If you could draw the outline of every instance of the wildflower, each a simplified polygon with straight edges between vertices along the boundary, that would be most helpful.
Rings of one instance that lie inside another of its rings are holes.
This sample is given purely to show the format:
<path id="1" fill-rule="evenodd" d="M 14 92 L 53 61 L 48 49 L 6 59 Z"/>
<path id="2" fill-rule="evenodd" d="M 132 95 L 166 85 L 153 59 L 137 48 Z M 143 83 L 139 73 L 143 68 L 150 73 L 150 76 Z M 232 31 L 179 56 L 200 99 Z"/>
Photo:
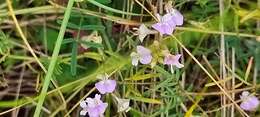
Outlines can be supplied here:
<path id="1" fill-rule="evenodd" d="M 185 66 L 179 62 L 179 60 L 181 56 L 181 54 L 174 55 L 170 54 L 167 50 L 165 53 L 167 53 L 164 55 L 166 55 L 164 59 L 164 64 L 169 65 L 170 65 L 171 70 L 170 68 L 172 74 L 173 72 L 174 74 L 173 67 L 174 66 L 178 67 L 176 68 L 181 68 Z"/>
<path id="2" fill-rule="evenodd" d="M 97 78 L 97 79 L 101 79 L 101 81 L 97 82 L 95 85 L 95 86 L 97 89 L 101 94 L 112 93 L 115 89 L 116 85 L 116 81 L 115 80 L 111 80 L 107 78 L 110 77 L 106 74 L 102 75 L 98 75 Z"/>
<path id="3" fill-rule="evenodd" d="M 160 32 L 161 35 L 166 34 L 171 35 L 173 31 L 174 30 L 176 25 L 174 21 L 172 21 L 172 16 L 169 14 L 163 15 L 165 16 L 159 16 L 161 15 L 157 14 L 157 17 L 159 21 L 158 23 L 152 25 L 153 28 Z"/>
<path id="4" fill-rule="evenodd" d="M 104 103 L 100 100 L 101 96 L 102 95 L 96 94 L 94 98 L 87 98 L 87 99 L 80 102 L 80 106 L 84 109 L 80 111 L 80 115 L 84 115 L 85 116 L 88 112 L 89 117 L 102 117 L 108 105 L 107 103 Z"/>
<path id="5" fill-rule="evenodd" d="M 138 37 L 141 42 L 143 42 L 144 39 L 147 35 L 152 34 L 153 34 L 153 31 L 149 29 L 143 24 L 142 23 L 138 29 L 137 34 L 138 32 Z"/>
<path id="6" fill-rule="evenodd" d="M 252 95 L 249 95 L 251 94 L 247 91 L 243 91 L 245 92 L 242 92 L 242 96 L 241 94 L 240 97 L 242 100 L 242 104 L 241 102 L 240 107 L 244 110 L 248 111 L 252 111 L 256 110 L 256 109 L 259 105 L 259 101 L 257 97 Z"/>
<path id="7" fill-rule="evenodd" d="M 183 15 L 177 10 L 172 8 L 172 3 L 170 0 L 165 6 L 166 14 L 163 16 L 162 17 L 158 14 L 157 13 L 157 17 L 159 21 L 158 23 L 152 25 L 153 28 L 160 32 L 161 35 L 166 34 L 171 35 L 174 30 L 177 24 L 177 26 L 179 26 L 183 24 Z"/>
<path id="8" fill-rule="evenodd" d="M 131 56 L 132 60 L 132 65 L 136 66 L 138 65 L 138 61 L 140 61 L 140 63 L 145 64 L 149 64 L 151 62 L 152 58 L 151 51 L 148 49 L 142 46 L 137 46 L 137 54 L 136 52 L 132 52 L 130 56 Z"/>
<path id="9" fill-rule="evenodd" d="M 173 65 L 177 67 L 177 68 L 181 68 L 185 66 L 179 62 L 179 60 L 181 56 L 181 54 L 174 55 L 170 54 L 167 54 L 164 59 L 164 64 L 171 65 Z"/>

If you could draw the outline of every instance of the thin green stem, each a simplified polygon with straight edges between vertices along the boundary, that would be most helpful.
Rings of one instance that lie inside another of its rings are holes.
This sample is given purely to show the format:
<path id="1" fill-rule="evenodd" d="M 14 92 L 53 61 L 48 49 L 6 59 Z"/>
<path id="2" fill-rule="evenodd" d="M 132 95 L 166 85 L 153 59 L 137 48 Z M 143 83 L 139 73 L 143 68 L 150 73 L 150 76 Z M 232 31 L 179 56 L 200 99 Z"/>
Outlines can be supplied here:
<path id="1" fill-rule="evenodd" d="M 39 97 L 39 99 L 34 115 L 34 117 L 39 117 L 44 100 L 46 95 L 47 95 L 47 91 L 50 83 L 51 78 L 53 74 L 56 63 L 60 49 L 61 45 L 63 39 L 67 24 L 69 19 L 73 4 L 74 4 L 74 0 L 69 0 L 66 11 L 65 12 L 64 18 L 62 23 L 60 31 L 56 42 L 52 56 L 50 64 L 48 68 L 48 71 L 45 78 L 43 86 L 41 93 Z"/>

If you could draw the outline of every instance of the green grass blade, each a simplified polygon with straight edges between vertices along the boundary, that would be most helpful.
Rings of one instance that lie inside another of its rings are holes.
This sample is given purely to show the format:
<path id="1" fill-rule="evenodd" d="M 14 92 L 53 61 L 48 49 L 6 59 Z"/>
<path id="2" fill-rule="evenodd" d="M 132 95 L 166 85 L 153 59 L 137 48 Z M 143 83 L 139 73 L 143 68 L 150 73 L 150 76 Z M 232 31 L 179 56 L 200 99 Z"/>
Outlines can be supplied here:
<path id="1" fill-rule="evenodd" d="M 79 45 L 75 42 L 74 41 L 72 48 L 71 63 L 71 71 L 72 75 L 74 75 L 75 77 L 77 70 L 77 56 L 78 50 L 77 52 L 78 48 L 77 50 L 78 46 Z"/>
<path id="2" fill-rule="evenodd" d="M 95 1 L 96 0 L 86 0 L 92 4 L 104 9 L 105 9 L 112 12 L 122 14 L 129 15 L 138 16 L 142 16 L 142 14 L 131 13 L 129 12 L 123 12 L 125 11 L 115 9 L 104 5 L 100 3 Z"/>
<path id="3" fill-rule="evenodd" d="M 36 109 L 34 115 L 34 117 L 39 117 L 44 100 L 46 95 L 47 95 L 47 91 L 50 83 L 51 77 L 52 77 L 55 65 L 58 58 L 58 56 L 62 42 L 65 32 L 66 28 L 70 15 L 72 7 L 74 3 L 74 0 L 69 0 L 67 7 L 61 27 L 54 49 L 51 60 L 50 65 L 49 65 L 47 73 L 45 78 L 44 81 L 43 87 L 39 97 L 39 101 L 38 101 Z"/>

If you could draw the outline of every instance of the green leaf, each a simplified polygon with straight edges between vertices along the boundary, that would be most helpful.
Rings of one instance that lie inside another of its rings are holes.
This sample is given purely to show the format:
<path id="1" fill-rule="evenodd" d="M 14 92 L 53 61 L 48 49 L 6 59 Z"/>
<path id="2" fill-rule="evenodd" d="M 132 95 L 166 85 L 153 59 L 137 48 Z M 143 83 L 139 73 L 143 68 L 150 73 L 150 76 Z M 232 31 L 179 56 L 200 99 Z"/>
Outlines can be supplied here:
<path id="1" fill-rule="evenodd" d="M 91 48 L 103 48 L 103 45 L 101 44 L 89 41 L 79 41 L 79 43 L 81 43 Z"/>
<path id="2" fill-rule="evenodd" d="M 9 41 L 8 40 L 8 36 L 6 36 L 4 32 L 1 30 L 0 31 L 0 54 L 7 54 L 10 49 L 11 49 L 11 45 Z"/>
<path id="3" fill-rule="evenodd" d="M 77 56 L 78 50 L 77 52 L 78 48 L 78 45 L 75 41 L 72 46 L 72 50 L 71 61 L 71 72 L 73 76 L 75 76 L 77 72 Z"/>
<path id="4" fill-rule="evenodd" d="M 46 48 L 47 46 L 47 50 L 51 52 L 54 50 L 54 46 L 55 46 L 58 35 L 58 31 L 53 29 L 47 28 L 46 31 L 46 39 L 47 39 L 45 43 L 44 36 L 44 30 L 42 29 L 40 29 L 39 34 L 37 36 L 39 37 L 36 37 L 42 41 L 42 44 L 43 42 Z M 66 45 L 62 45 L 61 47 L 61 51 L 65 49 L 66 49 Z"/>
<path id="5" fill-rule="evenodd" d="M 162 104 L 162 102 L 160 100 L 148 98 L 143 97 L 139 97 L 129 96 L 128 98 L 132 100 L 144 102 L 148 103 L 157 104 Z"/>
<path id="6" fill-rule="evenodd" d="M 67 44 L 75 42 L 76 41 L 72 38 L 67 38 L 69 39 L 64 39 L 62 42 L 62 44 Z"/>
<path id="7" fill-rule="evenodd" d="M 85 52 L 84 55 L 85 57 L 93 59 L 98 61 L 102 61 L 102 55 L 98 54 L 100 53 L 92 52 Z"/>

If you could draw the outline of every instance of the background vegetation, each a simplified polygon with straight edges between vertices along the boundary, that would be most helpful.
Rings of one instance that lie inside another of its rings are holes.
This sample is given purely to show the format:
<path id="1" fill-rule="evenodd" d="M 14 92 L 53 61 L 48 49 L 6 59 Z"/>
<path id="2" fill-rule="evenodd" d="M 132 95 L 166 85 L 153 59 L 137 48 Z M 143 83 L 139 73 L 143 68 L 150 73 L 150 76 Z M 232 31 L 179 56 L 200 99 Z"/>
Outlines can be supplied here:
<path id="1" fill-rule="evenodd" d="M 79 102 L 87 97 L 93 97 L 97 91 L 94 87 L 97 75 L 103 73 L 112 74 L 111 78 L 117 80 L 118 84 L 115 94 L 119 97 L 130 99 L 131 110 L 126 113 L 117 113 L 115 101 L 110 94 L 103 99 L 110 104 L 105 113 L 106 117 L 114 116 L 149 117 L 218 116 L 227 117 L 250 116 L 259 116 L 259 108 L 254 112 L 245 112 L 238 107 L 241 101 L 239 97 L 242 91 L 249 91 L 258 96 L 259 92 L 260 44 L 260 0 L 173 0 L 174 8 L 178 9 L 184 16 L 184 26 L 176 28 L 173 35 L 177 38 L 169 36 L 162 37 L 157 34 L 148 36 L 141 45 L 152 48 L 155 40 L 159 40 L 161 45 L 166 46 L 174 53 L 179 53 L 183 54 L 182 61 L 185 67 L 181 69 L 175 69 L 173 75 L 167 66 L 157 64 L 152 68 L 148 65 L 141 65 L 137 67 L 131 66 L 130 53 L 135 50 L 136 46 L 141 44 L 134 32 L 133 28 L 138 28 L 141 23 L 150 25 L 156 21 L 151 15 L 157 12 L 164 14 L 163 5 L 168 0 L 83 0 L 72 5 L 73 0 L 27 0 L 1 0 L 0 5 L 0 111 L 0 116 L 17 116 L 22 117 L 33 116 L 37 103 L 43 117 L 47 116 L 60 117 L 69 116 L 74 117 L 79 116 Z M 95 39 L 95 35 L 102 36 L 102 43 L 97 43 L 82 40 L 82 36 Z M 44 80 L 52 80 L 44 85 Z M 88 46 L 90 49 L 85 49 L 81 46 Z M 46 94 L 40 92 L 46 90 Z M 39 103 L 43 103 L 42 107 Z"/>

